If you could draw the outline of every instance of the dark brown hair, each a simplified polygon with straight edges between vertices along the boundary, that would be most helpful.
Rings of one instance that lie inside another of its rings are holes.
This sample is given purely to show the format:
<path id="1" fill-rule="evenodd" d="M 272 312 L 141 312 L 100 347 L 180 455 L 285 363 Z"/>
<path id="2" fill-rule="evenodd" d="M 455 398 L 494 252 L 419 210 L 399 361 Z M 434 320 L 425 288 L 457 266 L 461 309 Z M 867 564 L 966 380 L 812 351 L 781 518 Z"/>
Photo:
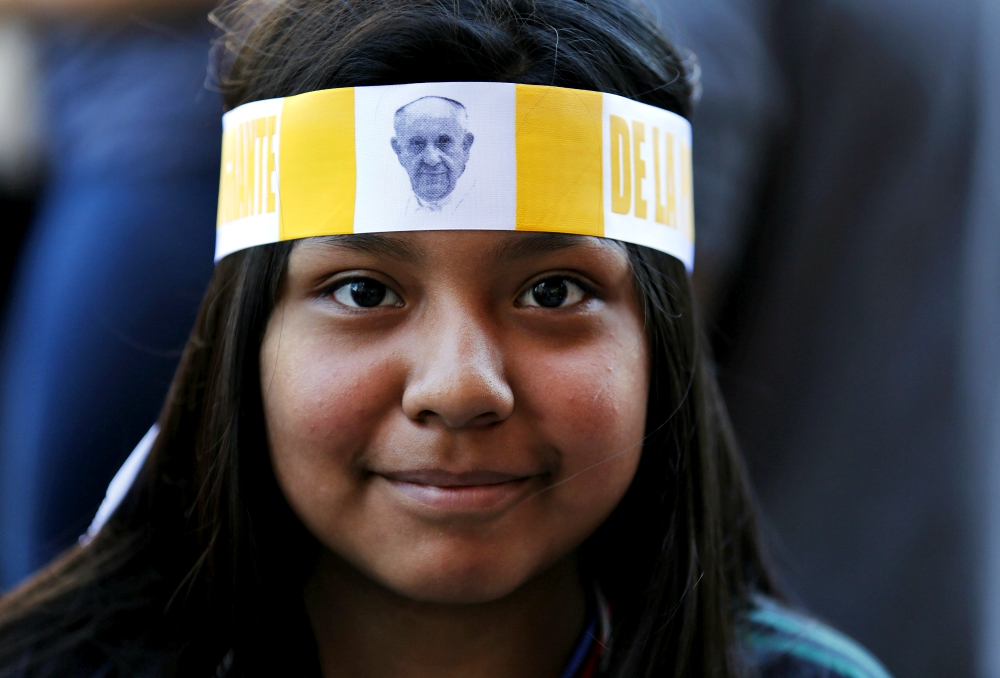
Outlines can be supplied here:
<path id="1" fill-rule="evenodd" d="M 150 456 L 122 505 L 89 545 L 75 547 L 0 603 L 0 675 L 80 675 L 89 666 L 110 666 L 120 675 L 211 676 L 224 664 L 233 676 L 318 675 L 315 646 L 303 609 L 301 589 L 319 547 L 292 514 L 276 484 L 268 454 L 258 372 L 261 339 L 279 293 L 291 242 L 231 254 L 218 265 L 160 419 L 161 431 Z M 698 328 L 689 280 L 680 261 L 631 244 L 627 248 L 644 309 L 653 358 L 644 449 L 637 475 L 621 504 L 581 549 L 581 563 L 611 600 L 615 613 L 609 677 L 696 676 L 731 678 L 742 675 L 739 624 L 754 592 L 774 592 L 762 555 L 745 476 Z M 498 81 L 562 86 L 616 93 L 688 116 L 690 88 L 677 53 L 646 16 L 627 0 L 263 0 L 238 2 L 217 16 L 225 31 L 220 43 L 221 85 L 228 106 L 326 88 L 428 81 Z"/>

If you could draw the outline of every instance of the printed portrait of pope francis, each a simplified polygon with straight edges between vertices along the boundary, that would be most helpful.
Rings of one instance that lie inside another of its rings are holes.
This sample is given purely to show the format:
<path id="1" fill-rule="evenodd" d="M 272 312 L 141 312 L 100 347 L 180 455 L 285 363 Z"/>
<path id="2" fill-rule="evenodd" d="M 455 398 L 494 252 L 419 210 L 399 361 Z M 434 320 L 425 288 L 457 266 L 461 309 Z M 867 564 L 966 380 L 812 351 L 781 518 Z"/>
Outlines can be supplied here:
<path id="1" fill-rule="evenodd" d="M 408 204 L 407 213 L 452 211 L 461 204 L 470 187 L 455 192 L 465 169 L 475 137 L 468 129 L 468 116 L 465 106 L 457 101 L 439 96 L 425 96 L 400 107 L 394 114 L 393 124 L 395 133 L 390 143 L 400 163 L 407 173 L 414 196 Z"/>

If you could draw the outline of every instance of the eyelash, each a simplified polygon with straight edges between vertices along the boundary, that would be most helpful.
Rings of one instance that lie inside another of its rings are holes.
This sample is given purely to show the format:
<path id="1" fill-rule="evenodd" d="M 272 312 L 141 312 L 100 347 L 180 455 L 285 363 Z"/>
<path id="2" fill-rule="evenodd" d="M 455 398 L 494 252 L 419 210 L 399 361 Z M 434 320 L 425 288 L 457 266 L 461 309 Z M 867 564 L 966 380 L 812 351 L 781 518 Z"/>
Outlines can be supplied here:
<path id="1" fill-rule="evenodd" d="M 567 282 L 574 285 L 580 289 L 584 295 L 582 299 L 572 306 L 578 305 L 584 302 L 589 298 L 600 298 L 596 289 L 582 280 L 571 275 L 559 274 L 548 274 L 534 280 L 523 288 L 515 298 L 519 301 L 528 294 L 532 292 L 535 287 L 544 282 L 552 280 L 559 280 Z M 537 305 L 527 305 L 530 307 L 536 307 L 547 308 L 539 304 Z M 554 308 L 569 308 L 567 307 L 551 307 Z"/>
<path id="2" fill-rule="evenodd" d="M 343 307 L 357 311 L 374 308 L 399 307 L 402 303 L 400 295 L 388 284 L 369 276 L 355 276 L 338 280 L 324 290 L 322 296 L 331 300 Z M 356 305 L 349 304 L 337 298 L 338 293 L 351 285 L 357 283 L 372 283 L 385 289 L 383 296 L 377 303 L 370 306 Z M 380 303 L 387 298 L 395 298 L 396 302 L 392 304 L 386 304 Z"/>

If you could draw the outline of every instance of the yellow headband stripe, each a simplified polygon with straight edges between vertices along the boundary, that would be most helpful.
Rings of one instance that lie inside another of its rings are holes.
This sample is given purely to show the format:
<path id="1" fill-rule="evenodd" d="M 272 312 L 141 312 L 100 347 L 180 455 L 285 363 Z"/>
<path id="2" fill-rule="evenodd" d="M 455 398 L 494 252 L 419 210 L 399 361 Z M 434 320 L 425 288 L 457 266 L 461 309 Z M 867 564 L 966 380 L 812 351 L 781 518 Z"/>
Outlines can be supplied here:
<path id="1" fill-rule="evenodd" d="M 416 230 L 514 230 L 556 232 L 605 237 L 652 247 L 677 257 L 691 270 L 694 252 L 693 206 L 691 186 L 691 127 L 682 116 L 618 96 L 574 89 L 504 83 L 425 83 L 403 85 L 334 89 L 245 104 L 224 115 L 222 169 L 215 260 L 247 247 L 312 236 Z"/>

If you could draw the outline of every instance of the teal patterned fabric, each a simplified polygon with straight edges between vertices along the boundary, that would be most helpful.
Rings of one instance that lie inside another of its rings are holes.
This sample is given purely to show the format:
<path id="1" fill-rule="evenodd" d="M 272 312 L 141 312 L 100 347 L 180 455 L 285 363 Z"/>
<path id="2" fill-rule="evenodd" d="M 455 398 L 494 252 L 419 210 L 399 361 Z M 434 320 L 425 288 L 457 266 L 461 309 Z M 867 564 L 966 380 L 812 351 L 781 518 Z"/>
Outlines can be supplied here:
<path id="1" fill-rule="evenodd" d="M 772 599 L 757 595 L 754 608 L 749 614 L 743 636 L 743 645 L 750 663 L 756 666 L 762 678 L 891 678 L 889 673 L 871 654 L 850 638 L 814 619 L 788 609 Z"/>

